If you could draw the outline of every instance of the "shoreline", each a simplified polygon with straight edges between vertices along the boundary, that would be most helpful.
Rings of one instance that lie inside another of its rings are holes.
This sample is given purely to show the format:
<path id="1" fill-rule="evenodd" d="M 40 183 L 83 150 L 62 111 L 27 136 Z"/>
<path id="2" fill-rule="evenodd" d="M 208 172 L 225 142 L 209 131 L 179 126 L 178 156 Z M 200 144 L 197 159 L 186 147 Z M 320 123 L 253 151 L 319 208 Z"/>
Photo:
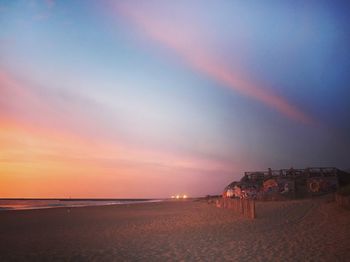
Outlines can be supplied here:
<path id="1" fill-rule="evenodd" d="M 102 206 L 123 205 L 128 205 L 152 203 L 166 201 L 166 200 L 159 199 L 139 200 L 133 199 L 135 200 L 101 200 L 75 199 L 70 200 L 50 199 L 51 200 L 43 199 L 38 199 L 32 200 L 26 199 L 24 200 L 14 200 L 17 201 L 35 201 L 30 204 L 24 205 L 26 204 L 3 204 L 2 205 L 0 201 L 0 213 L 6 211 L 14 211 L 37 210 L 43 209 L 66 208 L 79 208 L 93 206 Z M 40 206 L 36 205 L 38 201 L 56 201 L 65 203 L 63 204 L 53 204 L 53 203 L 45 205 Z M 84 202 L 80 203 L 71 204 L 73 202 Z M 101 203 L 103 201 L 108 203 Z"/>

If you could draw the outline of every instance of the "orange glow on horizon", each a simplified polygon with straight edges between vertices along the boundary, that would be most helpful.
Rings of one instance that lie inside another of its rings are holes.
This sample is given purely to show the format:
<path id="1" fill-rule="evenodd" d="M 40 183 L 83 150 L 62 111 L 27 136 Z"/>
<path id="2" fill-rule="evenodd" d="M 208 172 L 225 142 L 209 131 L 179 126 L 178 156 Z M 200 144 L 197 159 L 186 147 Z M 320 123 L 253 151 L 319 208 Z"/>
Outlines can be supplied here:
<path id="1" fill-rule="evenodd" d="M 0 197 L 132 197 L 167 197 L 169 188 L 177 187 L 180 192 L 183 186 L 190 185 L 194 188 L 205 188 L 199 183 L 208 183 L 203 180 L 199 180 L 198 174 L 209 173 L 230 173 L 234 168 L 230 162 L 212 159 L 204 156 L 154 147 L 148 147 L 132 144 L 116 136 L 95 136 L 93 132 L 87 132 L 84 128 L 96 125 L 86 114 L 70 115 L 65 116 L 61 114 L 61 108 L 71 104 L 56 104 L 46 92 L 43 98 L 40 89 L 32 88 L 30 83 L 23 83 L 5 71 L 0 70 L 0 85 L 5 88 L 0 88 L 0 100 L 4 110 L 0 111 Z M 188 174 L 185 179 L 183 174 Z M 67 101 L 73 103 L 76 101 Z"/>
<path id="2" fill-rule="evenodd" d="M 154 180 L 159 180 L 165 170 L 192 169 L 230 169 L 222 165 L 212 166 L 205 160 L 186 158 L 163 152 L 140 150 L 107 144 L 91 144 L 87 141 L 68 136 L 61 137 L 56 134 L 46 133 L 41 129 L 36 130 L 32 127 L 27 129 L 23 127 L 9 124 L 5 125 L 3 121 L 0 126 L 0 159 L 1 163 L 0 167 L 1 193 L 0 197 L 63 197 L 74 196 L 95 197 L 96 193 L 104 197 L 103 191 L 97 190 L 94 185 L 102 185 L 107 188 L 111 187 L 105 180 L 118 181 L 118 188 L 115 188 L 115 192 L 122 190 L 121 197 L 131 192 L 127 188 L 141 186 L 140 181 L 144 180 L 143 175 L 153 173 L 150 177 L 158 177 Z"/>
<path id="3" fill-rule="evenodd" d="M 64 118 L 57 117 L 55 105 L 42 100 L 26 86 L 2 71 L 0 75 L 0 84 L 5 87 L 0 92 L 8 108 L 0 113 L 0 197 L 146 197 L 155 197 L 168 194 L 165 185 L 177 184 L 181 185 L 181 180 L 175 177 L 166 177 L 163 173 L 173 173 L 181 169 L 181 173 L 197 170 L 213 171 L 217 170 L 226 171 L 231 170 L 230 166 L 225 163 L 202 158 L 187 154 L 166 151 L 155 148 L 135 147 L 117 138 L 107 140 L 102 136 L 94 137 L 82 130 L 72 128 L 66 123 Z M 51 121 L 36 123 L 26 118 L 26 110 L 31 110 L 32 106 L 41 114 Z M 152 181 L 152 185 L 147 188 L 143 187 L 146 181 Z M 56 118 L 59 123 L 51 127 L 52 120 Z M 21 106 L 21 111 L 15 110 L 17 106 Z M 194 179 L 191 183 L 195 183 Z"/>

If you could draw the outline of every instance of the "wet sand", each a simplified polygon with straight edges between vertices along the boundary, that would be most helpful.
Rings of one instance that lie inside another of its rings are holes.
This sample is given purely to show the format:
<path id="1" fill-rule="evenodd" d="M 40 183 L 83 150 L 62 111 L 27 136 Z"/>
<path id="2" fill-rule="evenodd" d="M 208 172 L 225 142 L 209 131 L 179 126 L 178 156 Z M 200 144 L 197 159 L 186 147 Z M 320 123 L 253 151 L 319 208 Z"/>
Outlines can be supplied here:
<path id="1" fill-rule="evenodd" d="M 341 209 L 327 198 L 281 202 L 269 202 L 257 203 L 257 218 L 253 220 L 243 218 L 229 210 L 217 208 L 204 202 L 194 201 L 184 201 L 126 205 L 120 206 L 46 209 L 46 210 L 0 211 L 0 261 L 25 260 L 39 261 L 43 260 L 64 261 L 200 261 L 350 261 L 350 211 Z"/>

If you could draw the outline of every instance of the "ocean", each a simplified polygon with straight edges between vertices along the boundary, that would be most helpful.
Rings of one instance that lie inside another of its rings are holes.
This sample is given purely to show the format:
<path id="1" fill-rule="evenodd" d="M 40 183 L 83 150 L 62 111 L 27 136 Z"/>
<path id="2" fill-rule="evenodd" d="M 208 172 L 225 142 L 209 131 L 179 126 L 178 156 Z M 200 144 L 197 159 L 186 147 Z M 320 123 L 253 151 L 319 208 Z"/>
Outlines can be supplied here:
<path id="1" fill-rule="evenodd" d="M 75 208 L 73 207 L 95 206 L 118 205 L 129 204 L 144 203 L 159 202 L 164 200 L 154 199 L 0 199 L 0 211 L 5 210 L 27 210 L 38 209 L 57 208 L 68 207 Z"/>

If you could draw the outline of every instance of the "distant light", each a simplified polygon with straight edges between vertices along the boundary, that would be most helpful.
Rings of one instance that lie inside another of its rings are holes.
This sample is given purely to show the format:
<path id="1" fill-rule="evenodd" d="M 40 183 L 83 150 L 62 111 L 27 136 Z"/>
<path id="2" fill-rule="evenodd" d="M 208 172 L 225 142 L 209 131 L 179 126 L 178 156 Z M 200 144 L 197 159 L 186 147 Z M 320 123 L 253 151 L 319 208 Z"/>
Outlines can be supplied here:
<path id="1" fill-rule="evenodd" d="M 176 199 L 179 199 L 180 197 L 180 195 L 176 195 Z"/>
<path id="2" fill-rule="evenodd" d="M 171 196 L 172 199 L 176 198 L 174 197 L 176 196 Z"/>
<path id="3" fill-rule="evenodd" d="M 187 195 L 183 195 L 183 198 L 186 199 L 187 197 Z"/>

